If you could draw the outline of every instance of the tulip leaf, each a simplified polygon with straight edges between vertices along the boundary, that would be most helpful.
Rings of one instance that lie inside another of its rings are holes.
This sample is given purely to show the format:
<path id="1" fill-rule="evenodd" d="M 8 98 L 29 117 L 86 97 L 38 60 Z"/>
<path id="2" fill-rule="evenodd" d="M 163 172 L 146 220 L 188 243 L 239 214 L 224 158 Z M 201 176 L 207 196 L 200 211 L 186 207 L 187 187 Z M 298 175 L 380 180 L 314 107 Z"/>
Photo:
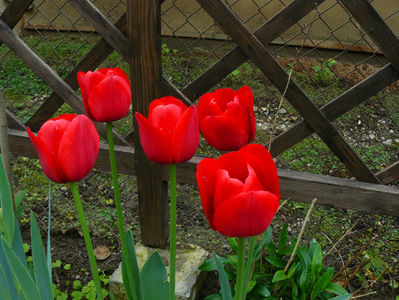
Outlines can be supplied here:
<path id="1" fill-rule="evenodd" d="M 320 276 L 315 284 L 311 293 L 311 300 L 314 300 L 328 285 L 330 283 L 334 273 L 334 269 L 332 268 L 330 268 Z"/>
<path id="2" fill-rule="evenodd" d="M 3 163 L 1 154 L 0 157 L 0 202 L 1 214 L 2 218 L 0 218 L 0 222 L 3 222 L 2 226 L 4 231 L 4 237 L 10 247 L 12 246 L 13 242 L 13 237 L 15 229 L 14 228 L 15 224 L 15 220 L 12 201 L 12 197 L 8 179 Z"/>
<path id="3" fill-rule="evenodd" d="M 327 291 L 330 293 L 332 293 L 341 296 L 345 295 L 349 295 L 349 293 L 339 284 L 334 282 L 330 282 L 325 289 Z"/>
<path id="4" fill-rule="evenodd" d="M 140 275 L 135 249 L 134 241 L 132 233 L 130 229 L 126 234 L 126 240 L 128 251 L 128 253 L 123 253 L 123 259 L 125 263 L 130 265 L 133 269 L 133 282 L 129 282 L 127 274 L 125 273 L 124 278 L 124 285 L 126 290 L 126 284 L 129 284 L 129 288 L 131 291 L 132 299 L 142 300 L 142 283 L 140 279 Z M 126 271 L 126 267 L 125 269 L 122 264 L 122 273 L 127 272 Z"/>
<path id="5" fill-rule="evenodd" d="M 27 265 L 25 253 L 23 246 L 23 242 L 20 229 L 19 226 L 15 226 L 14 231 L 14 235 L 12 248 L 14 252 L 24 266 L 27 267 Z M 18 222 L 16 218 L 14 216 L 15 224 L 18 224 Z"/>
<path id="6" fill-rule="evenodd" d="M 154 252 L 148 259 L 142 268 L 140 275 L 143 286 L 143 295 L 144 300 L 150 300 L 154 299 L 165 300 L 169 300 L 169 285 L 168 278 L 165 266 L 158 252 Z"/>
<path id="7" fill-rule="evenodd" d="M 350 300 L 352 296 L 353 295 L 349 294 L 347 295 L 342 295 L 331 298 L 328 300 Z"/>
<path id="8" fill-rule="evenodd" d="M 35 279 L 41 295 L 41 299 L 53 299 L 52 290 L 52 281 L 49 274 L 47 266 L 47 262 L 39 228 L 35 217 L 32 211 L 31 213 L 31 232 L 32 254 L 33 262 Z"/>
<path id="9" fill-rule="evenodd" d="M 210 294 L 212 295 L 208 295 L 204 300 L 222 300 L 222 298 L 220 294 Z"/>
<path id="10" fill-rule="evenodd" d="M 29 300 L 34 300 L 41 299 L 39 290 L 29 272 L 12 250 L 8 246 L 3 240 L 3 244 L 2 242 L 3 249 L 6 255 L 7 259 L 10 263 L 11 270 L 13 277 L 17 282 L 21 288 L 24 296 L 24 299 Z"/>
<path id="11" fill-rule="evenodd" d="M 217 270 L 216 260 L 213 256 L 202 263 L 199 268 L 202 272 L 203 271 L 207 272 Z M 219 257 L 220 261 L 221 261 L 222 265 L 224 265 L 228 263 L 227 258 L 223 257 Z"/>
<path id="12" fill-rule="evenodd" d="M 220 284 L 221 289 L 220 291 L 223 300 L 232 300 L 231 290 L 230 289 L 230 285 L 228 281 L 226 273 L 219 258 L 215 252 L 212 254 L 214 255 L 218 271 Z"/>
<path id="13" fill-rule="evenodd" d="M 52 278 L 52 266 L 51 247 L 51 240 L 50 242 L 51 232 L 51 183 L 49 180 L 48 197 L 48 221 L 47 240 L 47 266 L 50 279 Z"/>
<path id="14" fill-rule="evenodd" d="M 125 293 L 127 297 L 128 300 L 137 300 L 137 295 L 136 293 L 133 297 L 133 293 L 131 289 L 131 284 L 128 277 L 127 278 L 126 267 L 126 260 L 124 256 L 122 256 L 122 276 L 124 287 Z"/>
<path id="15" fill-rule="evenodd" d="M 4 284 L 4 286 L 8 286 L 11 293 L 14 296 L 8 299 L 16 299 L 21 297 L 17 297 L 18 291 L 17 293 L 18 288 L 14 284 L 11 268 L 11 267 L 7 259 L 6 254 L 3 247 L 3 239 L 4 238 L 0 238 L 0 268 L 2 271 L 6 279 L 6 281 L 0 281 L 1 282 L 8 282 L 8 284 Z M 1 237 L 1 233 L 0 236 Z"/>

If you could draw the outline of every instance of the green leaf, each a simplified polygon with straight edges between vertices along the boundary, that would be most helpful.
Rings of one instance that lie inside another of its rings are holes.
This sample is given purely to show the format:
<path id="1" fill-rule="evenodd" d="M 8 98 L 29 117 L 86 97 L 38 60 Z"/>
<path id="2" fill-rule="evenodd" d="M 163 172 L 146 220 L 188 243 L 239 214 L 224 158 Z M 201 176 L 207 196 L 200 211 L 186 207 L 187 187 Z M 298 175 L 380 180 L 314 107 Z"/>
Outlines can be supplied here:
<path id="1" fill-rule="evenodd" d="M 342 286 L 337 283 L 333 282 L 330 282 L 325 289 L 327 291 L 330 293 L 335 294 L 340 296 L 343 295 L 347 295 L 349 294 Z"/>
<path id="2" fill-rule="evenodd" d="M 310 273 L 307 269 L 303 270 L 299 279 L 299 287 L 302 295 L 307 295 L 308 291 L 310 287 Z"/>
<path id="3" fill-rule="evenodd" d="M 2 265 L 0 265 L 0 282 L 3 284 L 0 284 L 0 293 L 1 299 L 13 299 L 12 286 L 9 284 L 6 283 L 9 281 L 3 270 Z M 5 283 L 7 284 L 4 284 Z"/>
<path id="4" fill-rule="evenodd" d="M 45 255 L 44 247 L 41 239 L 40 232 L 36 219 L 32 211 L 31 213 L 31 233 L 32 253 L 34 269 L 35 279 L 37 285 L 42 299 L 53 299 L 52 290 L 52 282 L 48 272 L 47 261 Z"/>
<path id="5" fill-rule="evenodd" d="M 267 258 L 266 256 L 266 261 L 267 261 L 274 266 L 280 269 L 282 269 L 284 268 L 286 264 L 284 260 L 279 257 L 272 257 L 268 256 Z"/>
<path id="6" fill-rule="evenodd" d="M 311 266 L 311 259 L 309 255 L 307 250 L 299 248 L 297 252 L 299 258 L 304 267 L 303 270 L 309 270 Z"/>
<path id="7" fill-rule="evenodd" d="M 270 291 L 266 286 L 262 285 L 258 285 L 254 288 L 254 292 L 258 295 L 262 297 L 266 298 L 271 296 L 271 292 Z"/>
<path id="8" fill-rule="evenodd" d="M 4 237 L 10 247 L 12 247 L 13 243 L 15 228 L 15 218 L 13 209 L 12 198 L 8 179 L 3 163 L 1 153 L 0 155 L 0 207 L 2 210 L 3 227 L 4 231 Z"/>
<path id="9" fill-rule="evenodd" d="M 328 300 L 350 300 L 352 296 L 351 294 L 347 295 L 337 296 L 335 297 Z"/>
<path id="10" fill-rule="evenodd" d="M 317 242 L 312 244 L 314 245 L 313 249 L 313 254 L 311 266 L 312 278 L 312 282 L 314 283 L 319 276 L 320 273 L 322 268 L 322 253 L 320 245 Z"/>
<path id="11" fill-rule="evenodd" d="M 212 295 L 208 295 L 204 300 L 222 300 L 222 298 L 220 294 L 210 294 Z"/>
<path id="12" fill-rule="evenodd" d="M 209 259 L 208 259 L 201 264 L 199 268 L 202 271 L 208 272 L 212 271 L 217 270 L 216 262 L 214 257 L 213 257 Z M 227 259 L 224 257 L 219 257 L 219 258 L 221 262 L 223 266 L 224 265 L 227 263 Z"/>
<path id="13" fill-rule="evenodd" d="M 228 241 L 230 245 L 230 246 L 234 252 L 235 253 L 236 253 L 238 248 L 237 239 L 235 238 L 230 237 L 229 236 Z"/>
<path id="14" fill-rule="evenodd" d="M 148 259 L 142 268 L 140 275 L 143 286 L 143 295 L 144 300 L 153 300 L 151 299 L 168 300 L 169 298 L 169 285 L 168 278 L 165 266 L 158 252 L 154 252 Z"/>
<path id="15" fill-rule="evenodd" d="M 315 284 L 312 291 L 311 296 L 311 300 L 314 300 L 320 293 L 324 291 L 324 290 L 328 285 L 330 283 L 334 273 L 334 271 L 333 269 L 329 269 L 321 275 Z"/>
<path id="16" fill-rule="evenodd" d="M 229 282 L 228 282 L 226 273 L 223 267 L 219 258 L 214 251 L 214 255 L 218 271 L 220 284 L 221 289 L 220 291 L 223 300 L 232 300 L 232 297 Z"/>
<path id="17" fill-rule="evenodd" d="M 51 244 L 51 219 L 51 182 L 49 179 L 48 196 L 48 219 L 47 238 L 47 266 L 50 279 L 52 278 L 52 267 Z"/>
<path id="18" fill-rule="evenodd" d="M 288 277 L 284 272 L 283 270 L 278 270 L 274 275 L 272 280 L 273 284 L 275 282 L 284 280 L 288 278 Z"/>
<path id="19" fill-rule="evenodd" d="M 285 253 L 287 249 L 288 235 L 288 225 L 286 224 L 284 224 L 282 229 L 280 233 L 278 247 L 278 253 L 281 254 L 288 254 L 286 253 Z"/>
<path id="20" fill-rule="evenodd" d="M 13 277 L 18 283 L 21 288 L 23 293 L 26 300 L 32 300 L 41 299 L 40 296 L 39 290 L 36 285 L 27 268 L 23 265 L 19 259 L 15 254 L 7 245 L 4 240 L 2 236 L 3 241 L 2 245 L 8 261 L 9 261 Z"/>
<path id="21" fill-rule="evenodd" d="M 142 283 L 140 277 L 140 273 L 138 265 L 137 260 L 134 243 L 133 235 L 130 229 L 126 234 L 126 240 L 128 251 L 128 253 L 123 253 L 122 261 L 122 272 L 124 280 L 124 285 L 126 290 L 127 284 L 129 291 L 131 288 L 131 294 L 134 299 L 142 300 Z M 133 282 L 129 282 L 128 277 L 125 271 L 127 269 L 123 265 L 128 263 L 131 265 L 133 270 Z"/>

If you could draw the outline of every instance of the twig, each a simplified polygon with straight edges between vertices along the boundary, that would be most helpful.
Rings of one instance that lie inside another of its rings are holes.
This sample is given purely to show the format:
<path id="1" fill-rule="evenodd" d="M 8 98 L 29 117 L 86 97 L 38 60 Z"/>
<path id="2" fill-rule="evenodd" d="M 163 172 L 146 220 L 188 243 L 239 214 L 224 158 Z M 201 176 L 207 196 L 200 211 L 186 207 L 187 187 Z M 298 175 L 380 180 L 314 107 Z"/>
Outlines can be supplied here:
<path id="1" fill-rule="evenodd" d="M 345 288 L 357 273 L 362 266 L 366 263 L 370 261 L 371 260 L 366 257 L 364 257 L 358 266 L 357 265 L 355 269 L 354 269 L 352 273 L 345 281 L 345 282 L 341 285 Z"/>
<path id="2" fill-rule="evenodd" d="M 277 212 L 291 199 L 289 198 L 285 200 L 279 205 L 279 206 L 276 212 L 277 215 Z"/>
<path id="3" fill-rule="evenodd" d="M 298 238 L 295 245 L 290 257 L 283 271 L 285 274 L 293 260 L 300 243 L 302 239 L 303 234 L 305 230 L 306 225 L 310 218 L 311 213 L 315 204 L 317 200 L 317 198 L 314 198 L 309 208 L 301 228 L 301 230 L 298 236 Z M 276 293 L 280 282 L 277 282 L 273 292 L 273 296 Z"/>
<path id="4" fill-rule="evenodd" d="M 384 270 L 380 273 L 378 277 L 369 284 L 365 289 L 366 290 L 367 290 L 373 286 L 377 281 L 378 283 L 378 281 L 389 268 L 389 266 L 386 266 Z"/>
<path id="5" fill-rule="evenodd" d="M 359 222 L 360 220 L 360 218 L 358 218 L 358 220 L 352 225 L 350 229 L 346 231 L 344 235 L 340 237 L 336 243 L 332 246 L 326 254 L 325 256 L 328 256 L 337 245 L 348 235 Z"/>
<path id="6" fill-rule="evenodd" d="M 366 249 L 370 246 L 371 242 L 375 240 L 375 238 L 372 238 L 352 257 L 351 258 L 334 276 L 331 281 L 335 281 L 336 278 L 345 270 L 346 270 L 349 265 Z"/>
<path id="7" fill-rule="evenodd" d="M 372 294 L 376 294 L 377 292 L 375 291 L 373 291 L 362 295 L 354 296 L 353 295 L 351 299 L 356 299 L 372 295 Z"/>
<path id="8" fill-rule="evenodd" d="M 310 218 L 311 213 L 315 204 L 317 200 L 317 198 L 314 198 L 309 208 L 306 216 L 302 225 L 302 227 L 295 245 L 294 248 L 293 252 L 292 252 L 290 257 L 284 269 L 284 273 L 287 272 L 288 269 L 293 260 L 295 255 L 298 248 L 304 232 L 305 230 L 306 225 Z"/>
<path id="9" fill-rule="evenodd" d="M 270 136 L 270 137 L 268 148 L 269 152 L 271 147 L 271 146 L 274 135 L 274 131 L 275 132 L 278 115 L 278 111 L 279 111 L 282 105 L 282 103 L 285 97 L 285 95 L 288 89 L 289 83 L 290 83 L 293 70 L 291 67 L 286 85 L 286 86 L 280 100 L 279 105 L 277 109 L 277 113 L 275 115 L 272 126 L 272 130 Z"/>

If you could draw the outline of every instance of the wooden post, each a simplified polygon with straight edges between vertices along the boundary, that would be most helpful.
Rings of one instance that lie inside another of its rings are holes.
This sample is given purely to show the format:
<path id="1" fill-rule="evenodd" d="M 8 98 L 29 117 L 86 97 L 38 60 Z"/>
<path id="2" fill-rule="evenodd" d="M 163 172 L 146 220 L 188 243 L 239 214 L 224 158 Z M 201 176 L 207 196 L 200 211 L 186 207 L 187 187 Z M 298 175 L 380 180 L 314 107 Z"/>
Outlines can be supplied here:
<path id="1" fill-rule="evenodd" d="M 141 113 L 147 116 L 150 102 L 160 96 L 162 78 L 161 63 L 161 27 L 160 0 L 127 0 L 127 26 L 129 45 L 129 55 L 128 59 L 130 64 L 132 83 L 132 100 L 133 110 Z M 135 143 L 135 164 L 137 180 L 140 213 L 141 235 L 142 242 L 147 246 L 158 247 L 162 248 L 166 247 L 169 233 L 168 226 L 168 209 L 167 182 L 161 179 L 161 166 L 149 161 L 143 151 L 139 139 L 137 123 L 134 121 Z"/>

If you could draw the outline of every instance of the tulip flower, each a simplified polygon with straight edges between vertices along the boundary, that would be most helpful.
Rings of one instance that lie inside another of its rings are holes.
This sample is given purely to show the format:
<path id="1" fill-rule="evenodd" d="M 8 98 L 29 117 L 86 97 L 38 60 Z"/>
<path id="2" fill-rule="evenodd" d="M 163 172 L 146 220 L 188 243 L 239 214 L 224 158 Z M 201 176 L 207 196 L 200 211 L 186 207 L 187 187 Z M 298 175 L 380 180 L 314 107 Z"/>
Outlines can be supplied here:
<path id="1" fill-rule="evenodd" d="M 213 147 L 219 150 L 230 151 L 237 150 L 254 140 L 256 132 L 256 128 L 253 105 L 253 95 L 251 90 L 248 86 L 244 86 L 236 92 L 232 89 L 227 88 L 219 89 L 211 93 L 206 93 L 199 99 L 198 108 L 201 133 L 209 144 Z"/>
<path id="2" fill-rule="evenodd" d="M 131 102 L 131 93 L 129 80 L 125 72 L 119 68 L 105 68 L 92 72 L 90 71 L 86 73 L 81 71 L 78 73 L 77 78 L 81 91 L 84 105 L 87 115 L 93 120 L 100 122 L 107 122 L 116 121 L 124 117 L 128 113 Z"/>
<path id="3" fill-rule="evenodd" d="M 139 129 L 141 144 L 146 155 L 154 162 L 162 164 L 172 164 L 184 162 L 192 158 L 197 150 L 199 142 L 198 113 L 196 107 L 193 105 L 187 108 L 183 102 L 171 96 L 167 96 L 153 101 L 150 105 L 148 119 L 139 113 L 135 114 Z"/>
<path id="4" fill-rule="evenodd" d="M 37 136 L 28 128 L 27 131 L 30 138 L 35 146 L 39 156 L 44 173 L 51 180 L 57 183 L 75 182 L 80 180 L 86 176 L 92 169 L 96 161 L 99 149 L 99 136 L 93 123 L 85 115 L 65 114 L 53 119 L 51 119 L 45 122 L 40 129 Z"/>
<path id="5" fill-rule="evenodd" d="M 257 235 L 265 231 L 271 222 L 278 208 L 280 196 L 277 169 L 271 156 L 264 146 L 257 144 L 249 144 L 238 151 L 225 154 L 217 159 L 205 158 L 198 165 L 196 175 L 203 208 L 210 225 L 213 229 L 229 237 L 247 237 Z"/>

